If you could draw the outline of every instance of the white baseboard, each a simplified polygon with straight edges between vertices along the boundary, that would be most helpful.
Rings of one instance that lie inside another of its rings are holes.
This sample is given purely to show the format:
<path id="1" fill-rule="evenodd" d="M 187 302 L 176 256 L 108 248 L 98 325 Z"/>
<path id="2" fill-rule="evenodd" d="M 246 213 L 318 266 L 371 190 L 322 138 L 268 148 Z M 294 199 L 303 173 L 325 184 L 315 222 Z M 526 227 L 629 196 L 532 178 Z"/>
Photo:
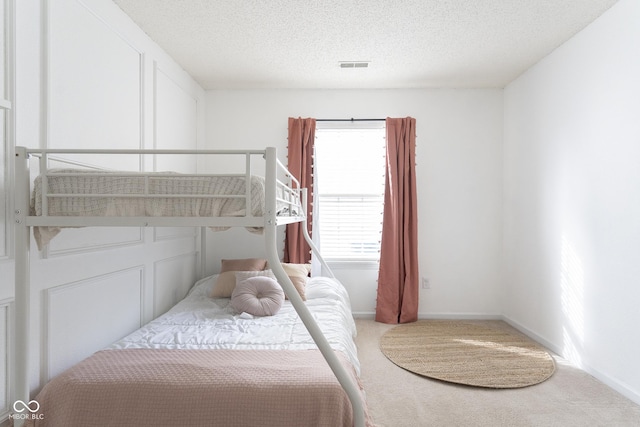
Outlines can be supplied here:
<path id="1" fill-rule="evenodd" d="M 627 385 L 589 366 L 583 366 L 582 369 L 609 387 L 627 398 L 640 406 L 640 394 L 638 391 L 630 389 Z"/>
<path id="2" fill-rule="evenodd" d="M 577 368 L 581 369 L 612 389 L 629 399 L 635 403 L 640 405 L 640 393 L 630 388 L 625 384 L 610 376 L 601 372 L 586 364 L 582 363 L 582 365 Z M 539 343 L 558 355 L 564 358 L 567 356 L 563 354 L 563 349 L 557 345 L 548 341 L 522 325 L 519 323 L 505 316 L 501 316 L 504 321 L 513 327 Z"/>
<path id="3" fill-rule="evenodd" d="M 521 324 L 507 317 L 508 316 L 501 315 L 501 319 L 507 323 L 511 326 L 545 347 L 549 350 L 563 357 L 563 351 L 560 347 L 525 327 Z"/>
<path id="4" fill-rule="evenodd" d="M 499 314 L 473 313 L 429 313 L 427 314 L 419 313 L 418 316 L 419 319 L 426 320 L 432 319 L 433 320 L 501 320 L 502 316 Z"/>
<path id="5" fill-rule="evenodd" d="M 353 317 L 357 319 L 359 318 L 362 319 L 374 319 L 375 317 L 375 312 L 352 312 Z"/>
<path id="6" fill-rule="evenodd" d="M 503 318 L 501 314 L 461 313 L 418 313 L 418 319 L 424 320 L 428 319 L 459 320 L 502 320 Z M 370 319 L 375 319 L 375 312 L 352 312 L 353 318 Z"/>

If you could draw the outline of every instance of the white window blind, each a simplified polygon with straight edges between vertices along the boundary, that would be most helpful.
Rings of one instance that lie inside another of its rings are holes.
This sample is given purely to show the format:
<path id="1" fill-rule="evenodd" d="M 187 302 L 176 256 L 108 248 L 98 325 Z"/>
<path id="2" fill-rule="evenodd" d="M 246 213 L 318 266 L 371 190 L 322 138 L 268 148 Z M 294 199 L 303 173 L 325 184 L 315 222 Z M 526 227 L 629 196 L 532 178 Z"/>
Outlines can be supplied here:
<path id="1" fill-rule="evenodd" d="M 314 232 L 319 232 L 319 244 L 322 255 L 326 260 L 355 261 L 379 261 L 379 255 L 384 193 L 385 154 L 384 127 L 379 128 L 352 129 L 320 128 L 316 130 L 314 173 L 316 185 L 315 201 L 318 205 L 316 211 L 318 215 L 314 223 Z"/>

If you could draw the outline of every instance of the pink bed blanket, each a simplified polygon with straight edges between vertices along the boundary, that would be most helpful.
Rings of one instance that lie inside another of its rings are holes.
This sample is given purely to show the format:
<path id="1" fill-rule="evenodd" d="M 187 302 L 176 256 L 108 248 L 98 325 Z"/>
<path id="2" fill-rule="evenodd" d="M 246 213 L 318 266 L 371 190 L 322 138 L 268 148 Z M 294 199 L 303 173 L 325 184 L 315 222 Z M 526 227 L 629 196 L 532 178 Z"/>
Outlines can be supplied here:
<path id="1" fill-rule="evenodd" d="M 56 377 L 43 388 L 36 398 L 40 408 L 25 425 L 35 426 L 101 426 L 262 426 L 322 426 L 333 427 L 353 425 L 351 403 L 318 350 L 290 351 L 130 349 L 100 351 Z M 344 364 L 357 382 L 355 373 L 346 359 L 342 358 Z"/>

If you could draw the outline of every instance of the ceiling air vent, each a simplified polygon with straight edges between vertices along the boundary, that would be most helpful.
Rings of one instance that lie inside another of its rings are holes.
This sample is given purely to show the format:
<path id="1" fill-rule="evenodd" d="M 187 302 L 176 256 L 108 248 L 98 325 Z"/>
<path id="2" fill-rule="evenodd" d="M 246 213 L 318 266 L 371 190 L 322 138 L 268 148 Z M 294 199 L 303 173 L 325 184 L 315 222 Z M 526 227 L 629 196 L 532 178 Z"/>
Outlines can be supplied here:
<path id="1" fill-rule="evenodd" d="M 339 61 L 340 68 L 368 68 L 369 64 L 369 61 L 341 61 L 340 63 Z"/>

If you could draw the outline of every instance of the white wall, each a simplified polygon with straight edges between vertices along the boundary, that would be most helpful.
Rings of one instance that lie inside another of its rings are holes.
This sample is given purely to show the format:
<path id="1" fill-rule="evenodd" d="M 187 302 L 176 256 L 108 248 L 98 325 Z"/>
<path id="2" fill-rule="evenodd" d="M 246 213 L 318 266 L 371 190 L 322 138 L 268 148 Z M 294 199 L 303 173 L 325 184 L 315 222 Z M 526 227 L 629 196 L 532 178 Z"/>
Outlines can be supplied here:
<path id="1" fill-rule="evenodd" d="M 621 0 L 597 20 L 511 84 L 505 89 L 504 290 L 503 307 L 508 318 L 619 391 L 640 403 L 640 370 L 638 366 L 640 343 L 638 336 L 640 289 L 640 61 L 640 3 L 635 0 Z"/>
<path id="2" fill-rule="evenodd" d="M 287 117 L 344 118 L 378 118 L 411 116 L 417 118 L 417 161 L 420 275 L 430 278 L 431 290 L 421 290 L 419 311 L 421 316 L 498 316 L 501 312 L 499 295 L 501 278 L 502 134 L 502 90 L 359 90 L 207 91 L 207 148 L 220 148 L 276 146 L 282 160 L 286 161 Z M 377 270 L 370 268 L 359 269 L 342 266 L 334 271 L 350 291 L 354 313 L 366 315 L 374 313 Z M 214 236 L 213 259 L 263 254 L 263 240 L 242 230 L 231 230 Z"/>
<path id="3" fill-rule="evenodd" d="M 204 133 L 204 91 L 156 45 L 110 0 L 20 0 L 15 2 L 15 141 L 7 141 L 7 158 L 2 171 L 11 171 L 13 145 L 59 148 L 198 148 Z M 31 316 L 31 386 L 34 392 L 52 376 L 159 315 L 183 297 L 196 278 L 197 240 L 195 229 L 85 228 L 64 230 L 42 254 L 37 252 L 32 241 L 31 268 L 32 297 Z M 11 330 L 14 287 L 14 255 L 0 253 L 0 351 L 9 347 L 7 330 Z M 167 170 L 167 161 L 134 157 L 123 159 L 90 157 L 82 161 L 118 168 Z M 12 396 L 4 393 L 12 371 L 9 364 L 9 376 L 0 375 L 0 421 L 7 416 Z M 196 170 L 196 159 L 188 158 L 179 162 L 171 161 L 172 170 Z M 7 233 L 0 244 L 14 250 L 13 233 Z M 1 218 L 11 230 L 13 220 L 10 216 Z M 10 185 L 1 194 L 3 200 Z"/>

